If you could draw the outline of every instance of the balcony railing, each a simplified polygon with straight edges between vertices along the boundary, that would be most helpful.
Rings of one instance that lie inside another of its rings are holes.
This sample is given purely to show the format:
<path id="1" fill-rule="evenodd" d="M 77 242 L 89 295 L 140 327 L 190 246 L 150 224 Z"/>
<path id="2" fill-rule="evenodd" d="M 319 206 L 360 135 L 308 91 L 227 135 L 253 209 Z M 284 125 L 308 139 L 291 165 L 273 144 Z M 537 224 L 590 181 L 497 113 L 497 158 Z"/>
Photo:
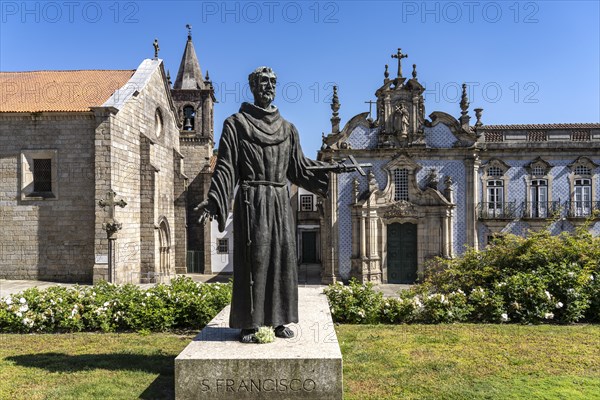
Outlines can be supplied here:
<path id="1" fill-rule="evenodd" d="M 558 216 L 572 218 L 583 218 L 596 217 L 600 219 L 600 201 L 567 201 L 563 202 L 561 200 L 548 202 L 522 202 L 517 204 L 517 202 L 480 202 L 478 206 L 478 218 L 484 220 L 507 220 L 524 218 L 525 219 L 550 219 Z"/>
<path id="2" fill-rule="evenodd" d="M 478 210 L 478 214 L 480 219 L 514 219 L 520 217 L 519 207 L 516 202 L 483 202 L 479 203 Z"/>
<path id="3" fill-rule="evenodd" d="M 587 218 L 593 215 L 600 215 L 600 201 L 568 201 L 564 204 L 567 211 L 567 216 L 570 218 Z"/>
<path id="4" fill-rule="evenodd" d="M 521 207 L 522 213 L 522 218 L 539 219 L 545 219 L 554 217 L 561 210 L 561 205 L 560 201 L 549 201 L 543 202 L 537 201 L 539 202 L 523 202 Z"/>

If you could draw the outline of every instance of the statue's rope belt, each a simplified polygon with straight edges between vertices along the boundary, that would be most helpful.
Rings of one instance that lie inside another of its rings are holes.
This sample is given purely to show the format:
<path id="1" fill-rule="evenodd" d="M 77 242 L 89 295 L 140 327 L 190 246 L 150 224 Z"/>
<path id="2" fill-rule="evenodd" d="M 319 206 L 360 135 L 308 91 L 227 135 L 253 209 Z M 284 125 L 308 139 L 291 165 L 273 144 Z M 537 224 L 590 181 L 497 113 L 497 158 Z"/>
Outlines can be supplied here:
<path id="1" fill-rule="evenodd" d="M 254 312 L 253 289 L 254 282 L 253 279 L 253 264 L 250 257 L 251 253 L 251 248 L 252 242 L 250 236 L 250 208 L 251 204 L 249 200 L 248 193 L 250 187 L 265 186 L 284 187 L 288 184 L 284 182 L 277 182 L 257 180 L 258 181 L 242 181 L 241 187 L 244 193 L 244 202 L 245 206 L 247 238 L 246 260 L 246 264 L 250 266 L 249 270 L 250 278 L 250 300 L 251 314 L 255 313 Z"/>

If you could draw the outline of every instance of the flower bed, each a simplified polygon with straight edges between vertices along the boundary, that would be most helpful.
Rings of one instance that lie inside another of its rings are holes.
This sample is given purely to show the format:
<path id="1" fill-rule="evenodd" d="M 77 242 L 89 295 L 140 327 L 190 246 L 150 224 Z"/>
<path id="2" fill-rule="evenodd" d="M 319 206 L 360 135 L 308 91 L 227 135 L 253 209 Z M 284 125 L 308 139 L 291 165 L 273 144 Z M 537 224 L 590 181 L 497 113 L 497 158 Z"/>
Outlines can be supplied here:
<path id="1" fill-rule="evenodd" d="M 178 329 L 200 329 L 231 301 L 231 284 L 199 284 L 186 277 L 179 277 L 171 281 L 171 285 L 159 284 L 146 290 L 132 284 L 122 285 L 115 285 L 104 282 L 91 286 L 53 287 L 43 290 L 32 288 L 18 294 L 10 295 L 0 300 L 0 332 L 23 333 L 37 332 L 114 331 L 166 331 Z"/>
<path id="2" fill-rule="evenodd" d="M 582 229 L 575 233 L 553 236 L 545 231 L 531 234 L 526 238 L 507 234 L 482 251 L 469 250 L 463 256 L 449 260 L 438 258 L 428 267 L 428 273 L 421 284 L 399 293 L 399 298 L 384 299 L 381 293 L 377 293 L 370 283 L 362 285 L 352 280 L 348 286 L 339 283 L 330 286 L 325 290 L 335 321 L 343 323 L 429 323 L 474 322 L 497 323 L 505 322 L 534 323 L 554 322 L 559 323 L 590 322 L 600 322 L 600 238 L 592 236 Z"/>

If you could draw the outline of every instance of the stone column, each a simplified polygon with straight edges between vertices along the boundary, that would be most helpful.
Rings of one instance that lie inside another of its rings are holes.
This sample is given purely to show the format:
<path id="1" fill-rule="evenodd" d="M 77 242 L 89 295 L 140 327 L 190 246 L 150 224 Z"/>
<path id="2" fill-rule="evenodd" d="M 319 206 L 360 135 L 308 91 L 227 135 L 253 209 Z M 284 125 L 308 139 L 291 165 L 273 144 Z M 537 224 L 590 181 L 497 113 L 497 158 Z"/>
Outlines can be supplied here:
<path id="1" fill-rule="evenodd" d="M 444 256 L 449 258 L 453 257 L 453 225 L 452 221 L 453 213 L 453 208 L 449 208 L 446 212 L 446 215 L 444 221 L 445 225 L 444 226 Z M 455 201 L 452 186 L 452 179 L 447 175 L 445 182 L 446 187 L 444 191 L 444 195 L 449 202 L 454 205 Z"/>
<path id="2" fill-rule="evenodd" d="M 108 217 L 106 221 L 102 226 L 103 230 L 106 232 L 108 241 L 108 278 L 110 283 L 116 283 L 117 278 L 116 269 L 116 246 L 117 232 L 122 229 L 122 224 L 117 221 L 115 217 L 115 207 L 119 207 L 124 208 L 127 204 L 123 199 L 115 200 L 116 194 L 112 189 L 107 192 L 106 198 L 98 201 L 99 206 L 104 209 L 108 209 Z"/>
<path id="3" fill-rule="evenodd" d="M 379 235 L 377 223 L 377 219 L 378 219 L 377 215 L 372 215 L 373 213 L 371 210 L 369 213 L 369 239 L 370 243 L 369 248 L 370 248 L 369 255 L 371 257 L 378 257 L 377 246 L 378 239 Z"/>
<path id="4" fill-rule="evenodd" d="M 467 244 L 477 249 L 478 249 L 477 220 L 477 209 L 479 201 L 478 187 L 479 189 L 478 180 L 479 180 L 478 173 L 480 162 L 477 152 L 466 157 L 464 161 L 466 176 L 466 184 L 465 188 L 466 208 Z"/>
<path id="5" fill-rule="evenodd" d="M 202 135 L 206 137 L 211 137 L 211 106 L 212 100 L 209 94 L 203 99 L 202 106 Z"/>
<path id="6" fill-rule="evenodd" d="M 364 213 L 361 209 L 360 224 L 360 258 L 363 259 L 367 258 L 367 242 L 366 237 L 367 237 L 365 217 Z"/>
<path id="7" fill-rule="evenodd" d="M 212 251 L 212 241 L 211 222 L 207 221 L 202 228 L 203 230 L 203 242 L 204 270 L 204 274 L 212 274 L 212 265 L 211 261 Z M 201 174 L 203 181 L 202 183 L 203 187 L 202 198 L 205 198 L 205 194 L 208 193 L 210 186 L 210 182 L 211 174 Z M 194 223 L 198 224 L 198 220 L 194 221 L 190 221 L 187 223 Z"/>
<path id="8" fill-rule="evenodd" d="M 108 283 L 116 283 L 116 237 L 109 236 L 108 239 Z"/>
<path id="9" fill-rule="evenodd" d="M 339 280 L 339 273 L 337 272 L 338 264 L 338 255 L 339 251 L 338 242 L 339 234 L 337 221 L 338 211 L 338 187 L 337 174 L 329 173 L 330 185 L 329 199 L 323 203 L 325 212 L 324 219 L 324 228 L 322 251 L 323 249 L 322 270 L 321 279 L 323 284 L 329 284 L 334 283 Z"/>

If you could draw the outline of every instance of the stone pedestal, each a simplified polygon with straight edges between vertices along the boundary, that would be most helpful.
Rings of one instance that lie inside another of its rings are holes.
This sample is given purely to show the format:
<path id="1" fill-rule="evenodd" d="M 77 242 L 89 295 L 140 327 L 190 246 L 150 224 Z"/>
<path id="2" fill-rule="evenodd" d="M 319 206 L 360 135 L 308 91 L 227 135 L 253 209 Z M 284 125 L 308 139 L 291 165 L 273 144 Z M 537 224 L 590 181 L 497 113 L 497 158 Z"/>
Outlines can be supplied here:
<path id="1" fill-rule="evenodd" d="M 299 288 L 299 315 L 301 322 L 290 326 L 297 335 L 291 339 L 276 339 L 274 343 L 264 344 L 243 344 L 238 341 L 239 331 L 228 328 L 229 306 L 219 313 L 179 355 L 175 360 L 175 400 L 202 399 L 220 400 L 225 399 L 297 399 L 342 400 L 342 358 L 327 301 L 320 288 Z"/>

